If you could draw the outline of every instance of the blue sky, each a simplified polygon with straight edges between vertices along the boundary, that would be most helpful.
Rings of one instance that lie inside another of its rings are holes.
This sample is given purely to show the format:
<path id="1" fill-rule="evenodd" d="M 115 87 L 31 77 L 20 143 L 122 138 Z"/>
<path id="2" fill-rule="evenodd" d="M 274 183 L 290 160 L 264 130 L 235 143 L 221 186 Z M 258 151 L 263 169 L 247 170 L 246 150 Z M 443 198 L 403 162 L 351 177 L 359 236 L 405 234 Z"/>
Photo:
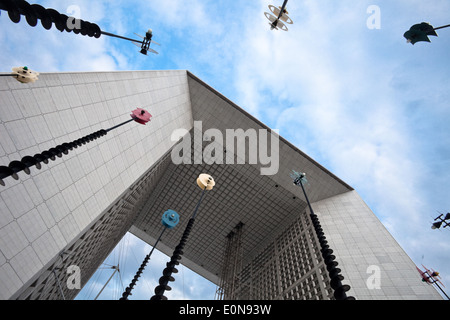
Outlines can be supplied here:
<path id="1" fill-rule="evenodd" d="M 86 300 L 92 300 L 101 292 L 97 300 L 117 300 L 121 298 L 124 290 L 130 283 L 145 257 L 153 248 L 149 245 L 144 243 L 139 239 L 130 233 L 127 233 L 110 255 L 104 262 L 100 269 L 94 274 L 77 297 L 77 299 Z M 180 271 L 174 275 L 175 281 L 171 283 L 172 291 L 165 291 L 165 296 L 171 300 L 214 300 L 216 289 L 216 285 L 207 280 L 180 264 L 177 268 Z M 132 295 L 127 298 L 130 300 L 148 300 L 153 296 L 155 287 L 159 285 L 158 280 L 162 275 L 162 271 L 170 258 L 157 250 L 155 250 L 142 275 L 132 291 Z M 114 271 L 110 266 L 118 266 L 121 271 L 120 276 L 117 272 L 102 292 L 101 291 Z"/>
<path id="2" fill-rule="evenodd" d="M 450 118 L 449 62 L 450 28 L 438 30 L 439 37 L 431 37 L 432 43 L 407 44 L 402 34 L 412 25 L 424 21 L 436 26 L 449 24 L 450 1 L 446 0 L 359 0 L 315 0 L 289 1 L 288 9 L 294 24 L 289 27 L 289 32 L 271 31 L 263 13 L 269 4 L 282 5 L 282 0 L 243 1 L 215 0 L 80 1 L 70 0 L 31 1 L 72 15 L 67 9 L 74 5 L 79 6 L 82 19 L 97 23 L 102 30 L 130 37 L 135 33 L 144 34 L 148 28 L 153 28 L 154 40 L 163 45 L 154 47 L 160 54 L 146 57 L 138 53 L 138 48 L 126 41 L 102 36 L 97 39 L 35 27 L 28 26 L 24 19 L 17 25 L 11 22 L 4 11 L 0 19 L 0 71 L 9 71 L 14 66 L 26 65 L 39 72 L 187 69 L 273 129 L 279 129 L 281 135 L 356 189 L 362 197 L 416 264 L 423 264 L 441 272 L 444 284 L 450 285 L 450 230 L 430 230 L 431 221 L 441 212 L 450 212 L 450 134 L 447 123 Z M 181 277 L 177 275 L 173 293 L 175 298 L 198 299 L 213 299 L 215 287 L 191 275 L 188 269 L 184 268 L 184 290 L 181 286 Z M 154 288 L 166 260 L 156 255 L 147 268 L 149 287 Z M 138 257 L 137 267 L 150 249 L 131 237 L 127 245 Z M 371 15 L 366 11 L 372 4 L 380 8 L 380 29 L 368 29 L 367 22 Z M 132 298 L 149 298 L 153 293 L 145 292 L 145 281 L 137 283 L 142 296 L 136 293 Z M 127 285 L 137 269 L 130 268 L 130 277 L 122 282 Z"/>

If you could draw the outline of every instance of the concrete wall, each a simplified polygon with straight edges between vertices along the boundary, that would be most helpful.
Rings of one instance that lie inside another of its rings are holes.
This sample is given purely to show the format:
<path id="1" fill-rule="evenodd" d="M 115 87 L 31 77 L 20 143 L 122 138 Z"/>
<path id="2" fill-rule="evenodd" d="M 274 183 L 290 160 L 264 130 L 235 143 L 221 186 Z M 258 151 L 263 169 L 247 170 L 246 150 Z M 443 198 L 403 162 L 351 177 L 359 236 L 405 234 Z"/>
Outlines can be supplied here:
<path id="1" fill-rule="evenodd" d="M 47 150 L 65 142 L 70 142 L 102 129 L 106 129 L 130 119 L 130 112 L 138 107 L 148 110 L 153 116 L 152 121 L 145 126 L 134 122 L 125 125 L 96 140 L 76 149 L 48 164 L 42 164 L 42 170 L 32 167 L 30 176 L 20 171 L 18 180 L 9 177 L 4 180 L 7 186 L 0 186 L 0 299 L 8 299 L 26 284 L 37 278 L 44 267 L 57 258 L 60 252 L 79 237 L 83 231 L 91 224 L 174 144 L 169 138 L 175 128 L 192 128 L 192 117 L 186 71 L 132 71 L 134 72 L 42 73 L 35 84 L 22 84 L 9 77 L 0 77 L 0 165 L 6 166 L 12 161 Z"/>
<path id="2" fill-rule="evenodd" d="M 342 275 L 346 278 L 343 282 L 350 285 L 351 289 L 348 294 L 360 299 L 442 299 L 435 288 L 422 282 L 413 262 L 370 209 L 355 191 L 351 191 L 312 204 L 314 211 L 318 216 L 330 246 L 334 251 L 342 271 Z M 379 282 L 375 279 L 379 275 Z"/>

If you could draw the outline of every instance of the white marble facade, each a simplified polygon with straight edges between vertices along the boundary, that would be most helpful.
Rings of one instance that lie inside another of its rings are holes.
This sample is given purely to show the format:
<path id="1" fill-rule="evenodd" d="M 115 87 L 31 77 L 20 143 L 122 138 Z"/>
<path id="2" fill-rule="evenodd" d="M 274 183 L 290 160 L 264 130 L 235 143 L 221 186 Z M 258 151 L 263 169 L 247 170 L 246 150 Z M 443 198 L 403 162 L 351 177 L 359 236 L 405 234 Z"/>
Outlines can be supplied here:
<path id="1" fill-rule="evenodd" d="M 57 259 L 60 252 L 86 235 L 86 230 L 116 202 L 119 197 L 133 193 L 129 189 L 159 160 L 170 150 L 174 143 L 170 138 L 173 131 L 181 128 L 192 130 L 194 120 L 203 120 L 204 129 L 215 127 L 221 130 L 238 125 L 243 128 L 260 127 L 264 126 L 224 97 L 186 71 L 172 71 L 94 72 L 78 73 L 43 73 L 35 84 L 21 84 L 8 77 L 0 77 L 0 164 L 5 166 L 13 161 L 77 139 L 101 129 L 106 129 L 129 119 L 131 111 L 139 107 L 147 110 L 154 116 L 146 126 L 133 122 L 117 129 L 104 136 L 42 166 L 41 171 L 33 167 L 30 176 L 20 171 L 18 181 L 10 177 L 4 179 L 6 186 L 0 186 L 0 299 L 21 298 L 48 265 Z M 301 193 L 287 178 L 290 170 L 299 165 L 310 173 L 312 206 L 319 218 L 330 246 L 335 252 L 346 283 L 352 288 L 348 294 L 360 299 L 441 299 L 435 289 L 421 282 L 414 264 L 354 190 L 283 139 L 280 145 L 280 171 L 268 179 L 258 177 L 262 192 L 271 193 L 275 182 L 288 193 L 290 200 L 285 205 L 294 210 L 297 205 L 292 196 L 302 197 Z M 213 274 L 208 268 L 208 261 L 196 261 L 196 252 L 186 259 L 192 268 L 210 279 Z M 142 238 L 155 239 L 156 235 L 143 232 L 146 221 L 142 216 L 131 229 Z M 235 210 L 232 223 L 222 213 L 221 217 L 224 228 L 232 228 L 240 219 Z M 252 177 L 255 168 L 229 168 L 223 172 L 235 172 Z M 284 220 L 276 231 L 280 233 L 289 228 L 289 224 Z M 371 282 L 371 275 L 380 270 L 379 282 Z M 161 244 L 169 255 L 173 243 Z M 281 199 L 283 192 L 278 189 L 273 198 Z M 250 247 L 249 258 L 257 251 Z M 263 249 L 266 244 L 261 242 L 258 250 Z M 269 225 L 264 220 L 260 226 Z M 266 236 L 268 243 L 274 239 Z"/>
<path id="2" fill-rule="evenodd" d="M 186 71 L 43 73 L 35 84 L 22 84 L 8 77 L 0 77 L 0 165 L 6 166 L 12 161 L 47 150 L 65 142 L 70 142 L 101 129 L 106 129 L 130 119 L 130 112 L 138 107 L 148 110 L 154 118 L 146 126 L 133 122 L 125 125 L 96 140 L 76 149 L 48 164 L 42 164 L 41 171 L 32 166 L 30 176 L 21 171 L 17 181 L 10 177 L 4 180 L 6 186 L 0 186 L 0 299 L 8 299 L 37 273 L 98 216 L 121 194 L 173 145 L 169 135 L 176 128 L 190 128 L 192 121 Z"/>

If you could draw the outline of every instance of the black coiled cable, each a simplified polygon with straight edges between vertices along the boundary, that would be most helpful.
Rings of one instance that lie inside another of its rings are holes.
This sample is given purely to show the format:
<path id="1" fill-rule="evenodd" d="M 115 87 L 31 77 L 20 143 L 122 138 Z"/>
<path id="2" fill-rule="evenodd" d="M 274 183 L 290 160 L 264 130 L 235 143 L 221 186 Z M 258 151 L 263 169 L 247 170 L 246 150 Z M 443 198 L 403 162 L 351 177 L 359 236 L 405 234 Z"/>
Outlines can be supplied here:
<path id="1" fill-rule="evenodd" d="M 300 185 L 308 204 L 310 211 L 310 217 L 321 248 L 321 253 L 329 275 L 330 279 L 330 285 L 334 291 L 334 298 L 337 300 L 355 300 L 354 296 L 347 296 L 346 292 L 350 290 L 351 287 L 348 285 L 344 285 L 341 281 L 345 279 L 340 273 L 341 269 L 337 267 L 339 262 L 335 261 L 336 257 L 333 253 L 333 251 L 329 246 L 322 228 L 317 215 L 314 212 L 308 198 L 301 179 L 303 177 L 300 177 L 294 180 L 294 185 Z"/>
<path id="2" fill-rule="evenodd" d="M 55 147 L 37 154 L 33 156 L 27 156 L 23 157 L 20 161 L 13 161 L 7 166 L 0 166 L 0 184 L 4 186 L 3 179 L 11 176 L 17 180 L 18 178 L 17 172 L 23 171 L 27 174 L 30 174 L 30 167 L 35 166 L 39 169 L 41 169 L 41 162 L 48 164 L 49 160 L 55 161 L 57 157 L 62 157 L 64 153 L 66 155 L 72 150 L 87 143 L 97 139 L 107 134 L 107 130 L 103 129 L 86 136 L 69 143 L 64 143 Z"/>
<path id="3" fill-rule="evenodd" d="M 147 264 L 150 258 L 150 255 L 147 255 L 144 260 L 128 287 L 127 286 L 125 290 L 122 295 L 122 297 L 118 300 L 128 300 L 128 296 L 131 295 L 131 292 L 139 279 Z"/>
<path id="4" fill-rule="evenodd" d="M 101 37 L 101 30 L 98 25 L 81 19 L 77 19 L 60 13 L 54 9 L 50 8 L 47 9 L 37 4 L 30 4 L 24 0 L 0 0 L 0 10 L 4 10 L 8 12 L 9 19 L 15 23 L 19 23 L 22 15 L 24 15 L 28 24 L 34 28 L 37 24 L 38 20 L 40 20 L 43 27 L 48 30 L 52 28 L 52 23 L 60 31 L 72 32 L 97 38 Z M 75 21 L 78 23 L 68 23 L 71 21 Z"/>
<path id="5" fill-rule="evenodd" d="M 163 271 L 163 276 L 159 280 L 159 285 L 155 289 L 155 295 L 149 300 L 167 300 L 167 298 L 164 294 L 165 290 L 170 291 L 171 287 L 167 284 L 176 280 L 172 276 L 173 273 L 179 273 L 175 266 L 179 265 L 179 260 L 181 260 L 183 254 L 183 250 L 195 221 L 195 218 L 191 218 L 188 223 L 180 241 L 178 245 L 175 249 L 172 256 L 170 261 L 166 265 L 166 267 Z"/>
<path id="6" fill-rule="evenodd" d="M 130 284 L 125 290 L 122 295 L 122 297 L 118 300 L 128 300 L 128 296 L 132 295 L 131 293 L 134 287 L 141 276 L 146 266 L 149 261 L 154 250 L 161 239 L 166 229 L 165 227 L 164 229 L 157 240 L 151 251 L 145 258 L 140 267 L 136 273 Z"/>
<path id="7" fill-rule="evenodd" d="M 341 270 L 340 268 L 337 268 L 338 262 L 334 260 L 337 258 L 333 254 L 333 250 L 329 246 L 320 223 L 316 214 L 312 213 L 310 216 L 318 238 L 321 249 L 322 256 L 328 272 L 330 279 L 330 285 L 334 291 L 334 296 L 336 300 L 355 300 L 355 297 L 347 297 L 346 292 L 350 290 L 350 286 L 341 284 L 343 279 L 344 281 L 344 277 L 340 274 Z"/>

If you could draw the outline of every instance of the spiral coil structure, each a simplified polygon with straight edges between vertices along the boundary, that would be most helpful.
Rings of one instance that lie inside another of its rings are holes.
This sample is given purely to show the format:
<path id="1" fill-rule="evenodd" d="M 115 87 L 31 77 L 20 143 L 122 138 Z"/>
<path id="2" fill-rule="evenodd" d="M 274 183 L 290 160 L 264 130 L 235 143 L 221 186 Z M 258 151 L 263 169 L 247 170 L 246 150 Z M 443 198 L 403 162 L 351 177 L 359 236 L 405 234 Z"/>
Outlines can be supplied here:
<path id="1" fill-rule="evenodd" d="M 333 251 L 329 246 L 317 215 L 313 211 L 302 182 L 304 175 L 301 175 L 294 180 L 294 185 L 300 185 L 302 189 L 308 204 L 310 211 L 310 217 L 321 248 L 321 253 L 329 275 L 330 279 L 330 285 L 334 292 L 334 298 L 337 300 L 355 300 L 355 298 L 351 296 L 347 296 L 346 292 L 350 290 L 351 287 L 348 285 L 344 285 L 341 281 L 345 279 L 340 273 L 342 269 L 338 268 L 337 269 L 338 263 L 336 260 L 336 256 L 333 255 Z"/>
<path id="2" fill-rule="evenodd" d="M 170 209 L 163 213 L 161 221 L 164 227 L 164 228 L 154 245 L 150 252 L 145 258 L 130 284 L 125 290 L 122 295 L 122 297 L 118 300 L 128 300 L 128 296 L 132 295 L 131 292 L 133 289 L 145 268 L 154 250 L 161 239 L 164 233 L 168 229 L 172 229 L 177 225 L 179 221 L 179 217 L 178 213 Z"/>
<path id="3" fill-rule="evenodd" d="M 191 218 L 188 223 L 180 241 L 174 251 L 170 261 L 166 265 L 166 267 L 163 271 L 163 276 L 159 280 L 159 285 L 155 289 L 155 295 L 149 300 L 167 300 L 167 298 L 164 294 L 166 290 L 170 292 L 171 288 L 168 284 L 176 280 L 172 276 L 173 273 L 178 273 L 178 270 L 174 267 L 180 264 L 179 261 L 182 257 L 184 247 L 186 243 L 196 218 Z"/>
<path id="4" fill-rule="evenodd" d="M 312 213 L 310 216 L 318 238 L 321 247 L 321 251 L 323 259 L 328 271 L 330 279 L 330 285 L 334 291 L 334 296 L 336 300 L 355 300 L 355 297 L 347 297 L 346 292 L 350 290 L 350 286 L 341 284 L 343 279 L 344 281 L 344 277 L 340 274 L 341 270 L 340 268 L 337 268 L 338 262 L 334 260 L 337 258 L 333 254 L 333 250 L 329 246 L 320 223 L 316 214 Z"/>
<path id="5" fill-rule="evenodd" d="M 69 143 L 64 143 L 55 147 L 37 154 L 33 156 L 27 156 L 23 157 L 20 161 L 13 161 L 7 166 L 0 166 L 0 184 L 4 186 L 3 179 L 11 176 L 18 181 L 18 177 L 17 173 L 23 171 L 27 174 L 30 174 L 30 168 L 33 166 L 40 170 L 42 162 L 48 164 L 50 160 L 55 161 L 57 157 L 60 158 L 64 155 L 66 155 L 73 149 L 86 144 L 103 136 L 107 135 L 107 130 L 103 129 L 86 136 Z"/>
<path id="6" fill-rule="evenodd" d="M 130 296 L 133 289 L 140 277 L 150 259 L 151 254 L 148 254 L 145 258 L 143 262 L 132 280 L 131 281 L 130 285 L 127 287 L 126 288 L 122 295 L 122 297 L 118 300 L 128 300 L 128 296 Z"/>
<path id="7" fill-rule="evenodd" d="M 15 24 L 21 21 L 21 15 L 25 16 L 27 23 L 34 28 L 37 24 L 38 20 L 40 20 L 43 27 L 47 30 L 51 29 L 52 25 L 54 24 L 56 28 L 60 31 L 72 32 L 86 36 L 98 38 L 101 36 L 101 30 L 98 25 L 81 19 L 76 19 L 60 13 L 54 9 L 50 8 L 47 9 L 37 4 L 30 4 L 24 0 L 0 0 L 0 10 L 4 10 L 8 12 L 8 16 Z"/>

